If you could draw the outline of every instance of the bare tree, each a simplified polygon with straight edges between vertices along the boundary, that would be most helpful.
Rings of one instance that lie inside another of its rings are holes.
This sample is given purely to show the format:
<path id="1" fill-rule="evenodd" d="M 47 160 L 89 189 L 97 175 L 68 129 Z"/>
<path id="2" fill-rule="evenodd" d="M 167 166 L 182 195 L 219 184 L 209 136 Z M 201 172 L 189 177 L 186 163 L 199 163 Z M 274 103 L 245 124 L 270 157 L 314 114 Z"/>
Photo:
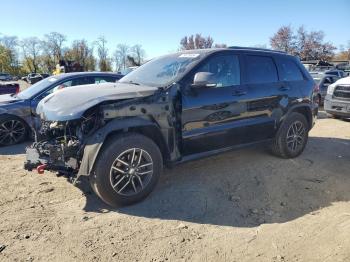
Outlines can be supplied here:
<path id="1" fill-rule="evenodd" d="M 124 70 L 127 66 L 129 53 L 130 53 L 130 48 L 128 45 L 124 44 L 118 44 L 116 50 L 114 54 L 114 57 L 116 65 L 116 71 Z"/>
<path id="2" fill-rule="evenodd" d="M 38 67 L 40 62 L 40 58 L 41 50 L 40 51 L 41 44 L 40 40 L 36 37 L 30 37 L 22 40 L 20 44 L 22 48 L 24 58 L 24 62 L 28 67 L 29 70 L 36 73 L 38 71 Z"/>
<path id="3" fill-rule="evenodd" d="M 49 51 L 53 57 L 55 63 L 57 63 L 62 59 L 63 55 L 63 50 L 64 46 L 63 45 L 66 40 L 66 38 L 63 34 L 56 32 L 52 32 L 48 34 L 45 34 L 45 38 L 44 43 L 46 45 L 47 49 L 47 51 Z"/>
<path id="4" fill-rule="evenodd" d="M 145 55 L 145 51 L 142 47 L 141 45 L 137 44 L 138 45 L 134 45 L 131 49 L 133 56 L 134 60 L 134 64 L 138 66 L 140 66 L 142 63 L 144 59 Z"/>
<path id="5" fill-rule="evenodd" d="M 183 37 L 180 42 L 180 49 L 183 50 L 202 49 L 209 48 L 215 47 L 219 46 L 220 47 L 226 47 L 226 45 L 224 44 L 220 44 L 214 45 L 214 41 L 212 37 L 210 36 L 204 37 L 200 34 L 196 34 L 195 36 L 192 35 Z"/>
<path id="6" fill-rule="evenodd" d="M 297 53 L 296 52 L 296 37 L 292 30 L 291 26 L 282 26 L 270 40 L 271 47 L 274 49 L 287 52 L 293 54 Z"/>
<path id="7" fill-rule="evenodd" d="M 349 40 L 346 48 L 342 45 L 340 46 L 339 51 L 341 51 L 337 54 L 336 54 L 334 58 L 338 60 L 349 60 L 350 62 L 350 42 Z"/>
<path id="8" fill-rule="evenodd" d="M 307 32 L 303 26 L 299 27 L 296 34 L 294 34 L 290 26 L 282 26 L 277 32 L 270 40 L 270 43 L 273 49 L 281 50 L 300 57 L 301 60 L 330 60 L 334 55 L 334 51 L 336 48 L 332 44 L 328 42 L 324 42 L 324 31 L 313 31 Z"/>
<path id="9" fill-rule="evenodd" d="M 111 62 L 108 56 L 107 40 L 106 40 L 104 36 L 100 36 L 96 42 L 95 40 L 95 44 L 97 47 L 97 51 L 99 59 L 99 61 L 98 62 L 100 71 L 111 71 Z"/>

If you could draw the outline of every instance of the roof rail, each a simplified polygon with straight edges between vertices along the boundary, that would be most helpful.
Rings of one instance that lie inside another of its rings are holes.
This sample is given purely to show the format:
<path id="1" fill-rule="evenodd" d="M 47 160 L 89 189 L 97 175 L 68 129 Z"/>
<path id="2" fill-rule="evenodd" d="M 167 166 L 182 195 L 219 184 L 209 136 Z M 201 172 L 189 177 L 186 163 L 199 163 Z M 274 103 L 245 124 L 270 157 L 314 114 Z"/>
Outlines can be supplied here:
<path id="1" fill-rule="evenodd" d="M 242 49 L 249 50 L 260 51 L 264 51 L 273 52 L 286 54 L 286 52 L 282 51 L 269 49 L 265 48 L 249 47 L 233 46 L 228 47 L 231 49 Z"/>

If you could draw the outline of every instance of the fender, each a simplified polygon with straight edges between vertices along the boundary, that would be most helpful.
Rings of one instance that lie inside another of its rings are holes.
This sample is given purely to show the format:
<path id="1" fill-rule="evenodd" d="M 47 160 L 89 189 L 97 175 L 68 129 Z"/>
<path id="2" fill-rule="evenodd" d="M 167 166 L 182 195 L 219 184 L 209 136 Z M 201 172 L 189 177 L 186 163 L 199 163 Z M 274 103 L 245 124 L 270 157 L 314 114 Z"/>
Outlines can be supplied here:
<path id="1" fill-rule="evenodd" d="M 290 114 L 290 113 L 295 112 L 303 113 L 305 116 L 310 126 L 310 130 L 313 127 L 314 123 L 315 115 L 317 115 L 317 107 L 313 109 L 313 105 L 309 103 L 297 103 L 299 104 L 295 104 L 288 108 L 287 112 L 280 118 L 277 124 L 278 126 L 277 131 L 281 125 L 284 121 L 286 119 L 287 119 Z"/>
<path id="2" fill-rule="evenodd" d="M 137 117 L 130 117 L 132 118 L 119 119 L 115 119 L 111 121 L 101 128 L 99 129 L 93 134 L 86 139 L 85 143 L 84 152 L 80 167 L 78 173 L 78 177 L 82 175 L 85 176 L 89 176 L 93 168 L 99 152 L 102 147 L 105 140 L 111 132 L 122 130 L 126 130 L 130 128 L 145 127 L 150 126 L 155 127 L 159 129 L 158 125 L 150 120 L 145 118 Z"/>

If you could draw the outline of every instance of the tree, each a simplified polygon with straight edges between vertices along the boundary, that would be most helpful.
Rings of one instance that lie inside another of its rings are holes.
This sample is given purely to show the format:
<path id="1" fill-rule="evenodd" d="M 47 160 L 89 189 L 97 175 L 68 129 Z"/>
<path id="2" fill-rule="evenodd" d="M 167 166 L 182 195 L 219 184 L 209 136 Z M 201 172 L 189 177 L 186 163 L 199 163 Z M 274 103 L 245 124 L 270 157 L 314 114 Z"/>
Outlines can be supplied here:
<path id="1" fill-rule="evenodd" d="M 324 60 L 322 61 L 330 60 L 334 55 L 334 51 L 336 48 L 332 44 L 328 42 L 324 42 L 324 31 L 313 31 L 307 32 L 303 26 L 299 27 L 296 34 L 295 34 L 290 26 L 282 26 L 277 32 L 270 40 L 271 47 L 274 49 L 284 51 L 293 55 L 298 55 L 301 60 Z"/>
<path id="2" fill-rule="evenodd" d="M 191 35 L 187 37 L 188 36 L 183 37 L 180 42 L 180 49 L 183 50 L 203 49 L 206 48 L 212 48 L 214 41 L 212 37 L 211 36 L 203 37 L 202 38 L 201 34 L 196 34 L 195 36 Z"/>
<path id="3" fill-rule="evenodd" d="M 40 62 L 40 58 L 41 50 L 40 51 L 41 44 L 40 40 L 36 37 L 30 37 L 22 40 L 20 44 L 22 48 L 24 59 L 24 65 L 28 68 L 30 72 L 34 72 L 35 74 L 38 70 L 38 67 Z"/>
<path id="4" fill-rule="evenodd" d="M 12 74 L 19 74 L 20 69 L 19 60 L 19 56 L 17 46 L 18 48 L 18 38 L 15 36 L 2 36 L 4 37 L 0 37 L 1 51 L 1 53 L 0 70 L 8 72 Z"/>
<path id="5" fill-rule="evenodd" d="M 11 58 L 11 50 L 10 50 L 4 46 L 5 45 L 0 44 L 0 72 L 8 72 L 10 70 Z"/>
<path id="6" fill-rule="evenodd" d="M 48 34 L 46 34 L 44 35 L 45 39 L 43 42 L 44 45 L 46 45 L 47 50 L 52 56 L 55 63 L 57 63 L 62 59 L 63 55 L 63 44 L 66 40 L 66 38 L 64 35 L 57 32 L 52 32 Z"/>
<path id="7" fill-rule="evenodd" d="M 82 67 L 84 71 L 91 71 L 95 70 L 95 66 L 96 62 L 94 57 L 93 56 L 93 50 L 92 46 L 90 49 L 88 42 L 86 40 L 82 39 L 83 40 L 77 40 L 73 41 L 71 47 L 66 50 L 64 57 L 67 60 L 74 61 L 78 63 Z"/>
<path id="8" fill-rule="evenodd" d="M 292 28 L 289 26 L 281 26 L 275 34 L 270 40 L 271 47 L 276 50 L 278 50 L 286 52 L 291 54 L 295 54 L 296 52 L 296 37 L 293 32 Z"/>
<path id="9" fill-rule="evenodd" d="M 128 45 L 124 44 L 118 44 L 116 50 L 114 54 L 114 57 L 116 65 L 116 71 L 120 71 L 126 69 L 126 68 L 128 64 L 128 57 L 130 52 L 130 48 Z"/>
<path id="10" fill-rule="evenodd" d="M 97 47 L 97 52 L 98 54 L 99 60 L 98 62 L 100 71 L 111 71 L 111 61 L 108 56 L 108 54 L 107 41 L 104 36 L 100 36 L 96 42 L 95 40 L 95 44 Z"/>
<path id="11" fill-rule="evenodd" d="M 139 66 L 143 63 L 145 55 L 145 51 L 142 47 L 141 45 L 137 44 L 138 45 L 134 45 L 131 49 L 131 51 L 133 55 L 134 60 L 134 64 L 135 66 Z"/>
<path id="12" fill-rule="evenodd" d="M 344 45 L 340 46 L 340 51 L 339 53 L 335 55 L 334 59 L 339 60 L 349 60 L 350 62 L 350 41 L 348 41 L 348 43 L 347 48 L 344 48 Z"/>

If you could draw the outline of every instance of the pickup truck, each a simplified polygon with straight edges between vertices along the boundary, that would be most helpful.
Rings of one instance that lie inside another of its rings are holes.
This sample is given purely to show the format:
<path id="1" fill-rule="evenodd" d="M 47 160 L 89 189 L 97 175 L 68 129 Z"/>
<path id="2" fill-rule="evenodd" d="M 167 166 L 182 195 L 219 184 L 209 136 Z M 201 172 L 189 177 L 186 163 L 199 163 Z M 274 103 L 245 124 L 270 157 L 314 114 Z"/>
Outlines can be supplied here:
<path id="1" fill-rule="evenodd" d="M 1 84 L 0 82 L 0 95 L 7 94 L 15 94 L 19 92 L 20 88 L 19 84 L 17 83 L 11 83 Z"/>

